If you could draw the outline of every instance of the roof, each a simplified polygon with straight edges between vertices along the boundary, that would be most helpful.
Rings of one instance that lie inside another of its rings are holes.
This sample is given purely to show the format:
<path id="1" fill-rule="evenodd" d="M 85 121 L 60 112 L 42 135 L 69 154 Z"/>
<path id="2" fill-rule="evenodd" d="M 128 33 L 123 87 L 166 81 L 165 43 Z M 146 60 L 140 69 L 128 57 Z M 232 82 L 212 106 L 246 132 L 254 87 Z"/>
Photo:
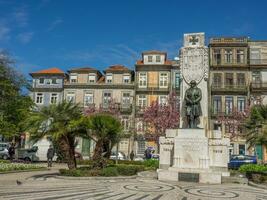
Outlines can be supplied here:
<path id="1" fill-rule="evenodd" d="M 35 72 L 30 73 L 31 76 L 35 75 L 39 75 L 40 73 L 40 75 L 45 74 L 55 74 L 59 75 L 57 74 L 63 75 L 65 74 L 64 71 L 61 70 L 57 68 L 51 68 L 43 70 L 42 70 Z"/>
<path id="2" fill-rule="evenodd" d="M 110 72 L 131 72 L 132 70 L 128 68 L 123 65 L 118 65 L 120 64 L 117 65 L 113 65 L 104 70 L 105 73 Z"/>
<path id="3" fill-rule="evenodd" d="M 163 65 L 172 65 L 172 61 L 170 60 L 165 60 L 164 64 L 160 64 Z M 143 60 L 137 60 L 136 65 L 144 65 L 144 64 Z M 150 64 L 146 64 L 146 65 L 150 65 Z M 156 65 L 154 64 L 152 64 L 152 65 Z M 157 65 L 158 65 L 158 64 L 157 63 Z"/>
<path id="4" fill-rule="evenodd" d="M 96 72 L 100 71 L 94 68 L 88 67 L 83 67 L 81 68 L 73 68 L 67 71 L 70 72 L 78 72 L 76 73 L 83 72 Z"/>
<path id="5" fill-rule="evenodd" d="M 146 51 L 142 52 L 143 56 L 145 54 L 162 54 L 166 55 L 168 53 L 156 50 L 148 50 L 150 51 Z"/>

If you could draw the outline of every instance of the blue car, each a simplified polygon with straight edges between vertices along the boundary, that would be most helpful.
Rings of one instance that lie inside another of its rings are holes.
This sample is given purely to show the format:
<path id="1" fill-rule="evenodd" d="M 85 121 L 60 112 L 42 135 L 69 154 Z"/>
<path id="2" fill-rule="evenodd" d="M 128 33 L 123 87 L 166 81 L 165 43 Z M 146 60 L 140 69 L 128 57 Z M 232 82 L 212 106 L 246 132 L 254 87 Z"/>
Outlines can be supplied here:
<path id="1" fill-rule="evenodd" d="M 238 169 L 241 165 L 248 164 L 257 164 L 257 158 L 256 156 L 242 155 L 232 155 L 230 159 L 230 162 L 228 164 L 228 168 L 231 169 Z"/>

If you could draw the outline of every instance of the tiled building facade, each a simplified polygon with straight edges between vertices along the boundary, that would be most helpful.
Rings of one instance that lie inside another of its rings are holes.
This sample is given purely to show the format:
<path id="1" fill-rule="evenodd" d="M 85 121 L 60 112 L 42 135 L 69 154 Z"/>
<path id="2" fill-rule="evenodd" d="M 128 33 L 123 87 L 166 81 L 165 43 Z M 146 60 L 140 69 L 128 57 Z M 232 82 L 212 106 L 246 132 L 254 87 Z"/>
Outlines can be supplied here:
<path id="1" fill-rule="evenodd" d="M 89 107 L 93 108 L 102 109 L 108 108 L 110 102 L 114 103 L 118 109 L 125 132 L 133 135 L 129 138 L 123 139 L 119 145 L 119 149 L 127 155 L 132 149 L 136 154 L 143 155 L 145 148 L 149 146 L 156 146 L 154 142 L 145 140 L 143 136 L 145 126 L 142 120 L 142 116 L 145 107 L 149 106 L 154 101 L 161 103 L 166 102 L 167 96 L 171 91 L 175 91 L 179 96 L 180 80 L 179 60 L 168 60 L 167 53 L 159 51 L 148 51 L 142 53 L 141 59 L 136 62 L 134 71 L 121 65 L 110 66 L 102 72 L 96 69 L 86 67 L 84 68 L 74 68 L 70 70 L 66 74 L 58 69 L 46 70 L 31 74 L 33 78 L 33 88 L 32 97 L 36 104 L 41 106 L 53 103 L 55 97 L 59 102 L 63 99 L 70 100 L 80 104 L 85 109 Z M 210 66 L 209 91 L 210 95 L 209 102 L 210 106 L 211 129 L 221 129 L 223 133 L 224 137 L 229 137 L 229 128 L 221 125 L 218 120 L 218 116 L 223 115 L 230 115 L 233 110 L 243 111 L 248 104 L 260 102 L 267 103 L 267 41 L 253 41 L 246 37 L 234 38 L 211 38 L 209 44 L 209 58 Z M 257 153 L 260 159 L 267 159 L 266 147 L 257 146 L 254 150 L 248 149 L 244 138 L 236 138 L 232 140 L 230 151 L 233 154 L 241 154 L 239 153 L 252 154 Z M 81 140 L 80 145 L 80 151 L 85 154 L 93 149 L 93 144 L 85 140 Z M 44 103 L 40 104 L 40 97 Z"/>

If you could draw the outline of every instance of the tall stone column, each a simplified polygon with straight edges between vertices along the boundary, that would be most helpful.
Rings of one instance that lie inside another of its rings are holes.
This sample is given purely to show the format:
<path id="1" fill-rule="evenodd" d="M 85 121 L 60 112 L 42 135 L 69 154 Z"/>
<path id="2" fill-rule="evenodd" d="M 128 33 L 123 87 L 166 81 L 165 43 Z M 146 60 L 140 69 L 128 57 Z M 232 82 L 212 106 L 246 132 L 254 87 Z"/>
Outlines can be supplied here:
<path id="1" fill-rule="evenodd" d="M 185 96 L 185 92 L 189 87 L 192 80 L 196 81 L 197 87 L 201 89 L 202 93 L 202 99 L 200 104 L 201 106 L 201 115 L 199 119 L 198 127 L 206 130 L 207 131 L 209 127 L 208 120 L 208 84 L 209 66 L 208 53 L 208 49 L 205 45 L 205 37 L 204 33 L 190 33 L 188 34 L 184 34 L 184 44 L 180 51 L 180 64 L 182 77 L 180 93 L 181 102 L 180 106 L 181 106 L 180 110 L 181 114 L 180 123 L 180 128 L 187 128 L 187 123 L 185 109 L 185 102 L 184 98 Z"/>

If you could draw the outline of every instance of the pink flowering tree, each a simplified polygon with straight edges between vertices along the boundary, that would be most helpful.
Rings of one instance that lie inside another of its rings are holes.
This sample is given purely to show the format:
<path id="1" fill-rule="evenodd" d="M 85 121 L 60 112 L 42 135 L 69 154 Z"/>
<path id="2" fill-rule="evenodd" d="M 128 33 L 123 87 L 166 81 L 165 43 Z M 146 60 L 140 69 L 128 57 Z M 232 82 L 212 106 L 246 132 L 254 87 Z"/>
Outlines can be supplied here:
<path id="1" fill-rule="evenodd" d="M 169 94 L 166 104 L 161 104 L 157 101 L 152 102 L 150 106 L 145 109 L 143 116 L 143 120 L 145 123 L 147 128 L 146 129 L 145 135 L 146 139 L 151 140 L 158 142 L 158 140 L 160 136 L 164 136 L 165 134 L 166 129 L 174 128 L 178 128 L 179 126 L 180 117 L 179 108 L 179 102 L 178 98 L 174 92 L 173 92 Z"/>
<path id="2" fill-rule="evenodd" d="M 232 114 L 226 115 L 224 113 L 220 113 L 217 119 L 218 119 L 218 122 L 224 125 L 229 128 L 228 129 L 227 131 L 230 135 L 230 139 L 235 138 L 239 136 L 241 136 L 240 129 L 242 129 L 243 126 L 244 128 L 244 124 L 245 120 L 250 116 L 251 105 L 247 105 L 245 109 L 243 111 L 239 111 L 236 107 L 234 107 L 231 113 Z"/>

